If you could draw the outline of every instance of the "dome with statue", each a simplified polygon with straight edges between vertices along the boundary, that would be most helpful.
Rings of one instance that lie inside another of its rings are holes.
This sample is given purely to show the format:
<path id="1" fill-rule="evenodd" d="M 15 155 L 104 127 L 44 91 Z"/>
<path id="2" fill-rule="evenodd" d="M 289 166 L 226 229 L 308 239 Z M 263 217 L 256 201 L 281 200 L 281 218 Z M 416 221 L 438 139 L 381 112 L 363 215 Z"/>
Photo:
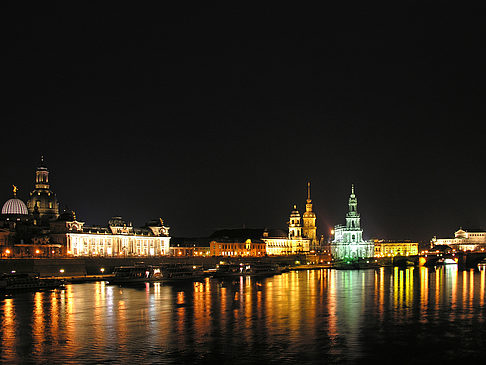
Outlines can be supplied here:
<path id="1" fill-rule="evenodd" d="M 13 198 L 10 199 L 5 202 L 2 208 L 1 214 L 5 215 L 29 215 L 28 210 L 26 204 L 21 200 L 17 198 L 16 193 L 18 189 L 14 185 L 14 194 Z"/>

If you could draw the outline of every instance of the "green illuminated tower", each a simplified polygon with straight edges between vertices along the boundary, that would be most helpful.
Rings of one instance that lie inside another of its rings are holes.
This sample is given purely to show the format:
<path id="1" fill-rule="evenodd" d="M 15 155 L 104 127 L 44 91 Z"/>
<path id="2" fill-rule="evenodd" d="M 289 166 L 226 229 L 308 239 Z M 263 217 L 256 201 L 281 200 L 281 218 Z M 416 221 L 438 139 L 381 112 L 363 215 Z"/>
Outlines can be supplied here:
<path id="1" fill-rule="evenodd" d="M 346 225 L 337 225 L 334 230 L 335 234 L 333 242 L 331 244 L 331 254 L 335 260 L 343 260 L 365 258 L 372 257 L 374 254 L 374 246 L 372 242 L 363 241 L 363 231 L 360 224 L 360 215 L 357 210 L 357 200 L 354 189 L 354 185 L 352 185 L 351 192 L 349 199 L 349 210 L 346 216 Z"/>

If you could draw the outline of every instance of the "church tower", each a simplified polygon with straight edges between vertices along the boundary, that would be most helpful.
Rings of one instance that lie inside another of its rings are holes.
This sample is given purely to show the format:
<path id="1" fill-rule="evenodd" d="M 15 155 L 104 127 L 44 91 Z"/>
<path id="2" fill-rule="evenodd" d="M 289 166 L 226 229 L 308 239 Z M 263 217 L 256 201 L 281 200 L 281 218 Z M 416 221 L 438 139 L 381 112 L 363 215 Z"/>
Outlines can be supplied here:
<path id="1" fill-rule="evenodd" d="M 360 216 L 357 210 L 357 199 L 354 190 L 354 183 L 351 188 L 351 194 L 349 198 L 349 204 L 348 202 L 349 210 L 346 216 L 346 228 L 344 234 L 344 238 L 345 242 L 353 243 L 354 242 L 362 242 L 362 230 L 360 226 Z"/>
<path id="2" fill-rule="evenodd" d="M 346 216 L 346 225 L 337 225 L 334 229 L 335 234 L 333 242 L 331 244 L 331 253 L 335 261 L 336 260 L 354 260 L 373 257 L 374 253 L 374 246 L 373 242 L 368 242 L 363 240 L 363 231 L 360 224 L 360 215 L 357 210 L 357 200 L 354 189 L 354 185 L 351 186 L 351 193 L 348 202 L 349 210 Z"/>
<path id="3" fill-rule="evenodd" d="M 303 224 L 302 233 L 303 237 L 310 239 L 310 251 L 317 251 L 318 247 L 318 243 L 316 235 L 316 216 L 312 209 L 312 203 L 310 189 L 310 182 L 308 182 L 307 187 L 307 192 L 306 211 L 303 215 Z"/>
<path id="4" fill-rule="evenodd" d="M 59 205 L 55 194 L 50 190 L 49 177 L 49 172 L 45 165 L 43 156 L 42 155 L 40 166 L 36 169 L 35 178 L 35 189 L 30 194 L 29 200 L 27 202 L 27 207 L 30 214 L 34 216 L 34 222 L 47 224 L 51 220 L 57 219 L 59 216 Z"/>
<path id="5" fill-rule="evenodd" d="M 295 205 L 294 205 L 292 211 L 290 215 L 289 228 L 289 237 L 290 239 L 301 238 L 302 236 L 301 216 Z"/>

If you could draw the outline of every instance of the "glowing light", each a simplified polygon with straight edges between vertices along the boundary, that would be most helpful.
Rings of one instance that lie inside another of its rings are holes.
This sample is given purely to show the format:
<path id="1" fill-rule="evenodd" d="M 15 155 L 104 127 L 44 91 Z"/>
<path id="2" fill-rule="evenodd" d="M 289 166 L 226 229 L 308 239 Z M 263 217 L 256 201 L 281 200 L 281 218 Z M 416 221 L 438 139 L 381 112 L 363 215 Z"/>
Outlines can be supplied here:
<path id="1" fill-rule="evenodd" d="M 105 269 L 103 268 L 100 269 L 101 273 L 104 273 Z"/>
<path id="2" fill-rule="evenodd" d="M 60 271 L 59 269 L 60 273 L 64 273 L 64 269 L 60 269 Z"/>
<path id="3" fill-rule="evenodd" d="M 10 254 L 10 250 L 8 248 L 5 252 L 7 255 Z"/>
<path id="4" fill-rule="evenodd" d="M 41 253 L 40 252 L 38 249 L 34 252 L 37 254 Z"/>

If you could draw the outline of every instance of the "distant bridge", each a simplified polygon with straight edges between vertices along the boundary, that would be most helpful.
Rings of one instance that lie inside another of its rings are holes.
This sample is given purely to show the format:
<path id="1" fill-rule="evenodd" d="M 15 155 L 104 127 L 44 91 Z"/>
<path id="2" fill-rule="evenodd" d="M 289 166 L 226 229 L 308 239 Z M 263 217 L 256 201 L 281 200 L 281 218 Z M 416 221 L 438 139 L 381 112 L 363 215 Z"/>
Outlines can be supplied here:
<path id="1" fill-rule="evenodd" d="M 422 265 L 429 266 L 434 266 L 439 260 L 444 259 L 453 259 L 457 261 L 459 269 L 475 268 L 480 261 L 486 258 L 486 252 L 466 252 L 444 253 L 437 253 L 433 252 L 422 255 L 406 256 L 397 256 L 393 257 L 392 264 L 395 266 L 404 266 L 409 265 L 412 263 L 416 266 Z"/>

